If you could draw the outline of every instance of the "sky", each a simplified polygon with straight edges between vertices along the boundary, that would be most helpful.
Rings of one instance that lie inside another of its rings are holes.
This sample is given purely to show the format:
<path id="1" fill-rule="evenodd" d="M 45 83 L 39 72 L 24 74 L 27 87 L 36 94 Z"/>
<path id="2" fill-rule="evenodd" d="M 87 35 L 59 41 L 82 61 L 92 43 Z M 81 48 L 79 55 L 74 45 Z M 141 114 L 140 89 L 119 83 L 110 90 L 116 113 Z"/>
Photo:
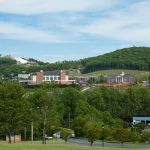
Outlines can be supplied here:
<path id="1" fill-rule="evenodd" d="M 0 0 L 0 54 L 5 55 L 11 55 L 17 57 L 33 58 L 39 60 L 47 62 L 53 62 L 67 60 L 73 60 L 100 55 L 122 48 L 134 46 L 150 46 L 150 0 Z"/>

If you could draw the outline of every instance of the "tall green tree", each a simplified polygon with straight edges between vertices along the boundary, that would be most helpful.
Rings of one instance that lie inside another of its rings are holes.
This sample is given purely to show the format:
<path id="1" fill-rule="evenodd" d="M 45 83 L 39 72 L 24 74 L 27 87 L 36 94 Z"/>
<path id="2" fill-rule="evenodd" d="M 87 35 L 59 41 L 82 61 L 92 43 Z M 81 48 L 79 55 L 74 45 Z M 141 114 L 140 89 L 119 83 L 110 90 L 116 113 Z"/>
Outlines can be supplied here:
<path id="1" fill-rule="evenodd" d="M 23 87 L 17 83 L 11 82 L 5 82 L 0 85 L 0 120 L 0 126 L 1 130 L 5 135 L 7 134 L 9 138 L 9 143 L 11 143 L 11 135 L 12 131 L 14 132 L 17 130 L 21 130 L 24 125 L 26 121 L 24 115 L 26 111 L 26 102 L 24 98 L 25 91 Z"/>
<path id="2" fill-rule="evenodd" d="M 55 97 L 54 99 L 53 93 L 50 92 L 50 93 L 44 89 L 43 90 L 42 88 L 38 90 L 31 95 L 30 96 L 31 108 L 34 118 L 38 118 L 33 120 L 35 121 L 34 122 L 38 125 L 39 130 L 40 128 L 42 132 L 42 143 L 45 144 L 46 144 L 45 137 L 47 129 L 50 128 L 50 124 L 51 124 L 53 119 L 53 121 L 55 120 L 55 123 L 52 124 L 56 124 L 55 125 L 58 123 L 57 116 L 58 115 L 53 104 Z M 54 119 L 54 117 L 55 117 L 57 118 Z"/>
<path id="3" fill-rule="evenodd" d="M 100 137 L 100 128 L 98 124 L 93 122 L 87 122 L 84 128 L 85 136 L 88 140 L 89 141 L 91 146 L 93 145 L 94 141 L 98 140 Z"/>

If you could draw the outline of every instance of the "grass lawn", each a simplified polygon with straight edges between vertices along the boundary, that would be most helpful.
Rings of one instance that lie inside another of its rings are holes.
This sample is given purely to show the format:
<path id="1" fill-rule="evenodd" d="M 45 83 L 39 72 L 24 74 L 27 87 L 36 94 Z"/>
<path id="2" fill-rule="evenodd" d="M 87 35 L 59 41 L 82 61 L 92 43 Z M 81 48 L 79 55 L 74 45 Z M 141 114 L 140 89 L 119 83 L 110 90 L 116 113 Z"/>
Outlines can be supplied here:
<path id="1" fill-rule="evenodd" d="M 135 150 L 133 149 L 138 150 L 150 150 L 150 147 L 149 149 L 143 148 L 116 148 L 108 147 L 110 148 L 104 147 L 105 148 L 97 147 L 93 147 L 81 146 L 66 144 L 64 142 L 56 141 L 49 141 L 46 145 L 42 145 L 39 141 L 39 143 L 35 143 L 33 144 L 29 143 L 13 144 L 9 144 L 1 143 L 0 146 L 0 150 Z"/>
<path id="2" fill-rule="evenodd" d="M 103 70 L 89 73 L 85 74 L 82 74 L 80 73 L 76 70 L 68 70 L 67 73 L 68 75 L 73 77 L 76 76 L 94 76 L 98 77 L 98 76 L 102 75 L 106 76 L 105 75 L 107 76 L 110 75 L 119 74 L 123 71 L 127 74 L 131 74 L 135 76 L 137 78 L 139 78 L 144 77 L 149 75 L 149 72 L 147 71 L 130 70 L 115 69 L 111 69 L 113 70 Z"/>

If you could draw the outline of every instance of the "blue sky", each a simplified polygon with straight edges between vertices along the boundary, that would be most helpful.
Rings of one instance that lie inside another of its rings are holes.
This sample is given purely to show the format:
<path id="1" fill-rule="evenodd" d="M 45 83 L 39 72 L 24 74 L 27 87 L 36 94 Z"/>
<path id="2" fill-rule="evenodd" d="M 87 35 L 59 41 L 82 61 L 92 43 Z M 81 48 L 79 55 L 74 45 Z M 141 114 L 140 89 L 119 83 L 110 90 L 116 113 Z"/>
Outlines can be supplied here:
<path id="1" fill-rule="evenodd" d="M 76 60 L 82 58 L 96 56 L 102 54 L 121 48 L 133 46 L 150 46 L 150 0 L 0 0 L 0 54 L 5 55 L 10 54 L 17 57 L 22 57 L 33 58 L 44 61 L 52 62 L 66 60 Z"/>

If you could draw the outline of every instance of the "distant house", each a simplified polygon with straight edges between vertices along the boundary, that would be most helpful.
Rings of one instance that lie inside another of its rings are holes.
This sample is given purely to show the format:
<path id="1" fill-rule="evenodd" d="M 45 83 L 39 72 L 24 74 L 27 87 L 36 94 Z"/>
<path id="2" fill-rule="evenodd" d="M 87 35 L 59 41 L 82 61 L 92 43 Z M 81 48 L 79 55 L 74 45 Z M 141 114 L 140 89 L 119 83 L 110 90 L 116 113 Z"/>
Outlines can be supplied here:
<path id="1" fill-rule="evenodd" d="M 37 74 L 32 75 L 32 81 L 38 84 L 38 83 L 45 82 L 55 82 L 61 84 L 70 84 L 74 83 L 74 80 L 69 80 L 68 74 L 67 76 L 63 70 L 49 71 L 47 71 L 45 72 L 41 70 L 42 71 L 35 73 Z"/>
<path id="2" fill-rule="evenodd" d="M 75 79 L 76 83 L 82 84 L 86 84 L 86 83 L 90 78 L 91 77 L 78 76 L 76 76 Z"/>
<path id="3" fill-rule="evenodd" d="M 27 60 L 23 58 L 21 58 L 15 57 L 15 61 L 16 60 L 18 65 L 23 64 L 24 65 L 28 63 L 28 60 Z"/>
<path id="4" fill-rule="evenodd" d="M 30 74 L 18 74 L 18 79 L 26 79 L 26 80 L 30 78 Z"/>
<path id="5" fill-rule="evenodd" d="M 149 87 L 150 85 L 150 81 L 143 81 L 143 84 L 142 85 L 146 87 Z"/>
<path id="6" fill-rule="evenodd" d="M 133 83 L 134 80 L 134 76 L 130 74 L 125 74 L 123 71 L 121 74 L 117 75 L 111 75 L 107 77 L 107 82 L 111 84 L 112 83 Z"/>
<path id="7" fill-rule="evenodd" d="M 22 65 L 31 66 L 37 66 L 39 65 L 35 62 L 28 60 L 24 58 L 19 58 L 15 57 L 15 61 L 16 60 L 18 65 Z"/>

